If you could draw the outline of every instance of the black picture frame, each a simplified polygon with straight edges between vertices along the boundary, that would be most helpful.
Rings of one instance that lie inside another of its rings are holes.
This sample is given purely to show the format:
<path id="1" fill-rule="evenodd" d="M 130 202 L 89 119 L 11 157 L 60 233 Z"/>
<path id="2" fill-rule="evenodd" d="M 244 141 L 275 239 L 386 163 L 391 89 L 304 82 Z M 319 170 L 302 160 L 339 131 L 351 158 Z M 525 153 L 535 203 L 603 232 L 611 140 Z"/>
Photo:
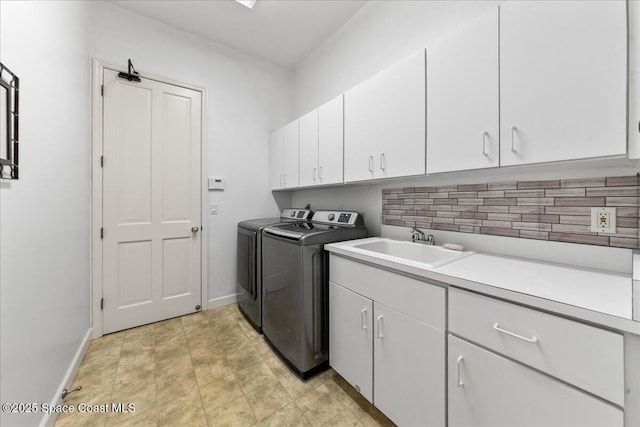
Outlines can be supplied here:
<path id="1" fill-rule="evenodd" d="M 5 179 L 18 179 L 19 152 L 18 148 L 19 138 L 19 78 L 4 65 L 0 62 L 0 178 Z"/>

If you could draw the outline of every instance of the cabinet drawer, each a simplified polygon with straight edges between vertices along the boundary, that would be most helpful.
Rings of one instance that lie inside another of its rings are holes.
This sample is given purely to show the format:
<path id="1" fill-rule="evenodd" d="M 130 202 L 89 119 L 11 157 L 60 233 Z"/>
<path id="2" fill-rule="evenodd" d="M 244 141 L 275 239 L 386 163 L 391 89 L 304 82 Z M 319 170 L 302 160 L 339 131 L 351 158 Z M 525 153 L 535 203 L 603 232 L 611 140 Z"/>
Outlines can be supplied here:
<path id="1" fill-rule="evenodd" d="M 445 289 L 434 285 L 354 261 L 331 255 L 330 260 L 330 280 L 344 287 L 388 306 L 427 324 L 444 331 L 445 327 Z"/>
<path id="2" fill-rule="evenodd" d="M 623 406 L 624 396 L 623 336 L 615 333 L 491 298 L 451 288 L 449 292 L 449 331 L 556 377 L 617 404 Z"/>

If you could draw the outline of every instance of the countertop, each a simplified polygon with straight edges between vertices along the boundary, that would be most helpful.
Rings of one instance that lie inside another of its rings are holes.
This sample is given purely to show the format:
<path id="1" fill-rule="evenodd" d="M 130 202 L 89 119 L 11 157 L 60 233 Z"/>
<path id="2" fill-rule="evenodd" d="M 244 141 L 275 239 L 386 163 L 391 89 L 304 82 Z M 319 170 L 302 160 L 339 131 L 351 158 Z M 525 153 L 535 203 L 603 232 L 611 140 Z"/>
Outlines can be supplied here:
<path id="1" fill-rule="evenodd" d="M 397 272 L 437 282 L 436 284 L 461 288 L 512 301 L 577 319 L 640 335 L 640 322 L 632 320 L 632 275 L 521 258 L 475 252 L 471 255 L 438 267 L 431 268 L 419 266 L 419 263 L 409 263 L 353 247 L 359 243 L 386 240 L 381 238 L 369 238 L 355 241 L 342 242 L 325 245 L 325 249 L 333 254 L 357 260 Z"/>

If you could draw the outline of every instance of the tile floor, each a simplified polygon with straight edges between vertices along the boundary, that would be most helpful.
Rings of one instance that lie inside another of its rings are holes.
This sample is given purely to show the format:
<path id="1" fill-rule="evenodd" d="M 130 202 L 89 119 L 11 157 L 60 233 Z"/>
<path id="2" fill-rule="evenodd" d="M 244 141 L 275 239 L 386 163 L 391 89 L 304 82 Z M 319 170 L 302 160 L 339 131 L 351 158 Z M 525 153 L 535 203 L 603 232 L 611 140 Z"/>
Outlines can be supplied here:
<path id="1" fill-rule="evenodd" d="M 263 339 L 243 318 L 235 304 L 112 334 L 93 340 L 72 386 L 81 385 L 83 389 L 68 396 L 65 403 L 70 405 L 87 404 L 135 403 L 134 413 L 60 414 L 55 426 L 278 426 L 383 426 L 394 425 L 331 369 L 302 382 L 280 361 Z"/>

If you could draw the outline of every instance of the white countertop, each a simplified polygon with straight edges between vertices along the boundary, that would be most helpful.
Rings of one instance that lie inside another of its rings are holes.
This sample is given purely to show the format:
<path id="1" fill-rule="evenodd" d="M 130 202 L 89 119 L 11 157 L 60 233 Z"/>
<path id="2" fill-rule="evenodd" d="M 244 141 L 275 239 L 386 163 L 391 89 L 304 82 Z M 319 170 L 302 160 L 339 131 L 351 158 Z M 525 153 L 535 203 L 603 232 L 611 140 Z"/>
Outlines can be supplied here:
<path id="1" fill-rule="evenodd" d="M 527 259 L 482 253 L 477 253 L 438 267 L 430 268 L 414 263 L 403 262 L 397 258 L 353 247 L 359 243 L 386 240 L 382 238 L 369 238 L 325 245 L 325 249 L 335 254 L 377 265 L 389 269 L 440 282 L 444 284 L 468 289 L 559 313 L 635 333 L 640 333 L 640 322 L 632 322 L 632 275 L 624 274 Z"/>

